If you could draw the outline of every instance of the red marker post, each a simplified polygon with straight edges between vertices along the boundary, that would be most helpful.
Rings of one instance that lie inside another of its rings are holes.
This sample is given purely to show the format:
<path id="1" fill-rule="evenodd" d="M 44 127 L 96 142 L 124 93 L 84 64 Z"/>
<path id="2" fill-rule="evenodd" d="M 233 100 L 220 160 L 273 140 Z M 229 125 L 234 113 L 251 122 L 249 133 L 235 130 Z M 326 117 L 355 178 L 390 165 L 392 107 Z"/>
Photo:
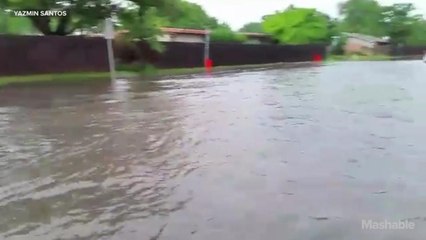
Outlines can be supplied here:
<path id="1" fill-rule="evenodd" d="M 207 72 L 211 72 L 211 71 L 213 67 L 213 61 L 211 59 L 207 58 L 207 60 L 206 58 L 204 64 L 206 71 Z"/>
<path id="2" fill-rule="evenodd" d="M 313 57 L 313 61 L 316 62 L 322 62 L 323 58 L 322 59 L 322 55 L 318 54 L 314 54 Z"/>

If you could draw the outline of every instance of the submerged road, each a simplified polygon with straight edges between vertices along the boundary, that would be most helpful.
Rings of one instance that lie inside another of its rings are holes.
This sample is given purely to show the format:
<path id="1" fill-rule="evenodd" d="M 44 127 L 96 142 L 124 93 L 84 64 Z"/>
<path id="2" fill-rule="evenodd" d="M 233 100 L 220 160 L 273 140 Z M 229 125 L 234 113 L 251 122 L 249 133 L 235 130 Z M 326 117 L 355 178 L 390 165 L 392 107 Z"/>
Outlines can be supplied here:
<path id="1" fill-rule="evenodd" d="M 54 240 L 58 239 L 175 240 L 260 240 L 294 240 L 424 239 L 426 232 L 426 65 L 420 61 L 399 61 L 395 62 L 350 62 L 294 68 L 261 70 L 151 81 L 119 81 L 115 84 L 99 83 L 89 85 L 13 87 L 0 89 L 0 239 Z M 411 221 L 416 227 L 410 230 L 362 230 L 362 220 L 383 221 Z"/>

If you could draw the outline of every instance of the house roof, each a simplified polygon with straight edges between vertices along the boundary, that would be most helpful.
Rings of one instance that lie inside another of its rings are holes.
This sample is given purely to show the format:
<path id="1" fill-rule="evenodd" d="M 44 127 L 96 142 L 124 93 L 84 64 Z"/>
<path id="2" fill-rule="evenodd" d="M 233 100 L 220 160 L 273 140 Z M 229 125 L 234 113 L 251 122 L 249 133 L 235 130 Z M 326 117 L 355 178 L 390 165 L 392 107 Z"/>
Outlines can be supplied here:
<path id="1" fill-rule="evenodd" d="M 165 33 L 182 34 L 189 34 L 200 35 L 204 35 L 208 34 L 208 30 L 192 29 L 176 28 L 172 28 L 164 27 L 160 29 Z"/>
<path id="2" fill-rule="evenodd" d="M 269 37 L 269 35 L 267 34 L 262 33 L 248 32 L 239 32 L 239 33 L 249 37 Z"/>
<path id="3" fill-rule="evenodd" d="M 361 34 L 357 33 L 343 33 L 345 36 L 358 39 L 371 43 L 386 43 L 390 42 L 388 40 L 384 38 L 380 38 L 368 35 Z"/>
<path id="4" fill-rule="evenodd" d="M 207 30 L 194 29 L 176 28 L 174 28 L 164 27 L 160 29 L 165 33 L 182 34 L 206 35 L 210 32 Z M 242 34 L 249 37 L 268 37 L 268 35 L 263 33 L 244 32 L 239 32 L 237 33 Z"/>

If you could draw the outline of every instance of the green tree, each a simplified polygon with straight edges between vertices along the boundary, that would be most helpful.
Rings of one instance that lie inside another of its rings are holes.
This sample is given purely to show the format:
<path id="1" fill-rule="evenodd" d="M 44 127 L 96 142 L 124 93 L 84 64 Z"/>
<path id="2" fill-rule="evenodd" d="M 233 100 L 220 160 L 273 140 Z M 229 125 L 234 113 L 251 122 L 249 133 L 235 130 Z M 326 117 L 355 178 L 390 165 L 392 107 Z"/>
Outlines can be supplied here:
<path id="1" fill-rule="evenodd" d="M 412 14 L 415 9 L 414 4 L 394 4 L 394 5 L 382 7 L 382 22 L 385 27 L 386 35 L 390 37 L 392 42 L 396 44 L 405 44 L 407 41 L 409 36 L 413 34 L 417 29 L 413 28 L 413 25 L 421 20 L 421 18 Z"/>
<path id="2" fill-rule="evenodd" d="M 20 17 L 13 17 L 8 8 L 9 3 L 8 0 L 0 0 L 0 33 L 13 34 L 27 34 L 35 32 L 31 22 L 29 19 Z"/>
<path id="3" fill-rule="evenodd" d="M 329 24 L 327 19 L 324 14 L 320 13 L 314 9 L 300 8 L 293 7 L 281 12 L 271 15 L 265 16 L 263 23 L 263 27 L 266 33 L 270 34 L 281 43 L 292 44 L 308 44 L 313 43 L 328 42 L 330 34 L 329 31 Z"/>
<path id="4" fill-rule="evenodd" d="M 77 29 L 89 28 L 98 25 L 107 17 L 111 15 L 112 9 L 114 5 L 112 0 L 9 0 L 7 7 L 11 10 L 64 10 L 68 13 L 66 16 L 58 17 L 29 17 L 35 28 L 45 35 L 67 35 L 72 33 Z M 119 12 L 125 10 L 130 6 L 139 6 L 137 14 L 141 16 L 152 7 L 160 7 L 164 6 L 165 0 L 124 0 L 120 2 L 118 10 Z"/>
<path id="5" fill-rule="evenodd" d="M 162 45 L 158 42 L 156 36 L 160 35 L 161 33 L 160 27 L 167 23 L 167 19 L 163 18 L 159 16 L 157 8 L 152 7 L 143 12 L 144 13 L 139 12 L 139 7 L 120 12 L 119 16 L 120 22 L 120 29 L 128 31 L 128 34 L 123 35 L 126 41 L 130 42 L 136 39 L 145 41 L 149 43 L 152 48 L 158 51 L 162 51 L 163 49 Z"/>
<path id="6" fill-rule="evenodd" d="M 342 22 L 338 26 L 338 30 L 345 32 L 352 32 L 376 36 L 379 37 L 388 36 L 393 44 L 420 44 L 425 42 L 425 19 L 421 16 L 415 15 L 415 6 L 410 3 L 401 3 L 388 6 L 381 6 L 376 0 L 348 0 L 339 6 Z"/>
<path id="7" fill-rule="evenodd" d="M 210 35 L 211 39 L 211 41 L 216 42 L 244 42 L 248 39 L 244 35 L 233 32 L 229 26 L 225 24 L 220 24 L 222 25 L 212 31 Z"/>
<path id="8" fill-rule="evenodd" d="M 246 24 L 238 31 L 245 32 L 262 33 L 264 32 L 263 28 L 262 23 L 256 22 L 252 22 L 247 24 Z"/>
<path id="9" fill-rule="evenodd" d="M 426 44 L 426 20 L 422 19 L 423 20 L 416 21 L 412 26 L 411 34 L 407 37 L 406 44 L 408 45 L 421 46 L 425 46 Z"/>
<path id="10" fill-rule="evenodd" d="M 381 37 L 386 33 L 385 29 L 382 23 L 382 9 L 378 2 L 374 0 L 348 0 L 339 5 L 339 10 L 342 20 L 340 28 L 342 31 L 349 32 L 358 33 Z"/>
<path id="11" fill-rule="evenodd" d="M 35 28 L 45 35 L 66 35 L 70 34 L 78 28 L 95 24 L 106 17 L 110 13 L 111 1 L 109 0 L 91 0 L 87 1 L 83 0 L 69 0 L 65 1 L 45 0 L 9 0 L 8 8 L 13 11 L 26 10 L 64 10 L 68 12 L 67 16 L 56 17 L 47 17 L 41 16 L 29 17 Z"/>
<path id="12" fill-rule="evenodd" d="M 200 5 L 181 0 L 168 0 L 167 4 L 163 7 L 159 9 L 159 15 L 163 17 L 168 19 L 168 23 L 164 26 L 170 27 L 183 28 L 204 29 L 206 28 L 213 29 L 219 27 L 218 20 L 208 15 L 205 11 Z"/>
<path id="13" fill-rule="evenodd" d="M 8 22 L 6 21 L 8 20 L 7 15 L 5 11 L 7 6 L 7 4 L 6 0 L 0 0 L 0 33 L 7 33 Z"/>

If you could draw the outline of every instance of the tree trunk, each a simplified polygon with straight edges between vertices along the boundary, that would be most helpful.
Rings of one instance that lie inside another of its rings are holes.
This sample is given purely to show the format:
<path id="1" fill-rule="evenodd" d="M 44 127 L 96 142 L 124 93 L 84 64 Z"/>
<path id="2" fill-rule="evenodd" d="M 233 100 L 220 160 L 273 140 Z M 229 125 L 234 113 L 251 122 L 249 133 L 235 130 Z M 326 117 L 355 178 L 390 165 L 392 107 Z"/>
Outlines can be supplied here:
<path id="1" fill-rule="evenodd" d="M 46 35 L 53 35 L 53 34 L 50 28 L 50 17 L 30 17 L 30 19 L 35 27 L 43 34 Z"/>
<path id="2" fill-rule="evenodd" d="M 69 26 L 70 20 L 70 16 L 68 15 L 66 16 L 60 17 L 59 22 L 59 23 L 55 32 L 54 35 L 65 36 L 71 34 L 73 31 L 73 29 L 70 29 Z"/>
<path id="3" fill-rule="evenodd" d="M 44 35 L 50 35 L 65 36 L 71 34 L 74 30 L 75 29 L 69 27 L 71 18 L 68 14 L 67 16 L 61 17 L 59 18 L 59 22 L 57 27 L 55 28 L 57 29 L 52 30 L 50 25 L 51 19 L 50 17 L 30 17 L 31 20 L 34 26 Z"/>

